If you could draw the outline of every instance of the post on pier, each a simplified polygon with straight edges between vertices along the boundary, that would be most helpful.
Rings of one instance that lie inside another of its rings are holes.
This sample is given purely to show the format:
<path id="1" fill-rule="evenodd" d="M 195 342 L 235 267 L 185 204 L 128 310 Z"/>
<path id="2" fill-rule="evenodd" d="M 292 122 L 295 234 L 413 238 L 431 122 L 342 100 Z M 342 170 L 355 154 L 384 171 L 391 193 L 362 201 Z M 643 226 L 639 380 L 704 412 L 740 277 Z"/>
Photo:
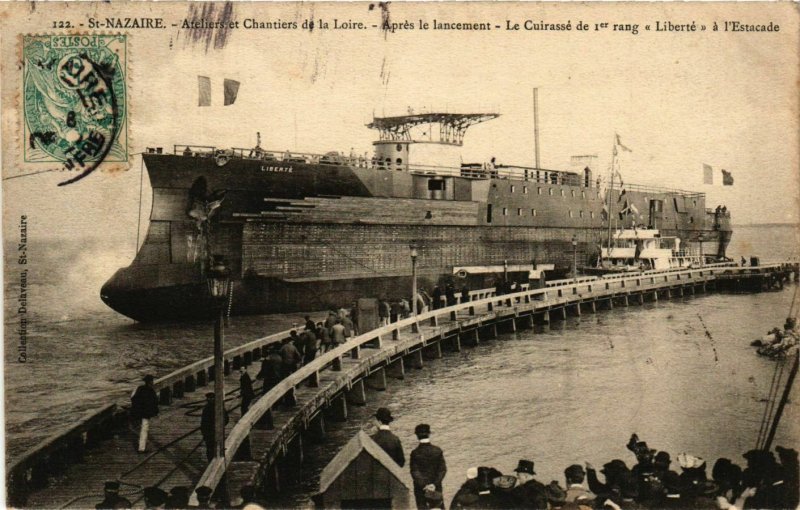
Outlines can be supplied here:
<path id="1" fill-rule="evenodd" d="M 370 388 L 380 391 L 383 391 L 387 389 L 387 383 L 386 372 L 384 368 L 380 368 L 373 371 L 368 378 L 368 381 Z"/>
<path id="2" fill-rule="evenodd" d="M 362 406 L 366 404 L 366 397 L 364 381 L 365 380 L 361 379 L 352 384 L 351 388 L 347 392 L 346 396 L 347 400 L 350 404 L 355 405 Z"/>
<path id="3" fill-rule="evenodd" d="M 404 361 L 403 357 L 399 357 L 388 366 L 389 375 L 395 378 L 403 380 L 405 376 L 405 370 Z"/>

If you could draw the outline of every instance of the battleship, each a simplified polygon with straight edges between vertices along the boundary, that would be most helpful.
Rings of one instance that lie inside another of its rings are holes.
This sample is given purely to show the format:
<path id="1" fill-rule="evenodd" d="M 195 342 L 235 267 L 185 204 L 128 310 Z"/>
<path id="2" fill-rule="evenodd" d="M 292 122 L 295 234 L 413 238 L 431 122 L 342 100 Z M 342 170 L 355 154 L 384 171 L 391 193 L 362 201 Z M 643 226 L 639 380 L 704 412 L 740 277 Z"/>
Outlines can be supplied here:
<path id="1" fill-rule="evenodd" d="M 406 115 L 375 118 L 366 126 L 377 131 L 373 155 L 335 152 L 316 154 L 262 149 L 260 140 L 250 149 L 178 144 L 170 150 L 150 148 L 142 155 L 152 189 L 152 206 L 147 233 L 131 265 L 118 270 L 101 288 L 101 299 L 111 308 L 137 321 L 189 320 L 208 315 L 205 271 L 212 256 L 223 257 L 230 268 L 233 288 L 228 305 L 229 314 L 255 314 L 318 310 L 347 305 L 364 296 L 394 300 L 410 294 L 412 276 L 411 245 L 416 249 L 418 284 L 430 292 L 434 285 L 479 288 L 495 285 L 499 279 L 534 283 L 565 276 L 601 257 L 601 246 L 612 226 L 640 225 L 681 240 L 681 246 L 723 260 L 732 234 L 728 209 L 706 207 L 705 193 L 624 183 L 620 189 L 601 190 L 595 156 L 573 156 L 569 171 L 503 164 L 495 158 L 481 163 L 462 162 L 459 150 L 469 127 L 499 117 L 494 113 L 410 113 Z M 624 195 L 624 215 L 613 211 Z"/>

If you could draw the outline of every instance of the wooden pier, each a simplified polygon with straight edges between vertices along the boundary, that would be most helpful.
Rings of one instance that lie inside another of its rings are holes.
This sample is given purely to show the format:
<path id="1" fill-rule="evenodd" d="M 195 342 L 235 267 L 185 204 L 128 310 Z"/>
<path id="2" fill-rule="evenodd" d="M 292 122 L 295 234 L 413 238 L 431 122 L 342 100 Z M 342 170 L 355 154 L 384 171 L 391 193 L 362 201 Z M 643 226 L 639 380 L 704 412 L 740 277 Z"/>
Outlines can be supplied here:
<path id="1" fill-rule="evenodd" d="M 167 490 L 180 484 L 192 490 L 201 484 L 217 489 L 223 480 L 229 494 L 237 497 L 243 485 L 253 485 L 263 493 L 279 491 L 294 467 L 303 461 L 304 441 L 324 436 L 326 420 L 346 420 L 349 406 L 366 404 L 366 386 L 385 390 L 393 379 L 402 379 L 407 367 L 420 367 L 429 358 L 441 357 L 444 349 L 457 350 L 497 336 L 500 331 L 512 331 L 607 308 L 693 295 L 735 283 L 761 281 L 756 290 L 782 285 L 791 275 L 797 281 L 798 265 L 793 263 L 746 267 L 724 266 L 560 281 L 541 289 L 529 289 L 497 297 L 490 291 L 473 291 L 470 301 L 420 314 L 360 335 L 340 347 L 317 357 L 254 402 L 246 415 L 239 416 L 238 368 L 245 365 L 253 378 L 258 370 L 256 363 L 264 349 L 289 337 L 288 329 L 225 352 L 226 405 L 232 417 L 226 432 L 226 458 L 207 463 L 198 427 L 205 391 L 198 391 L 213 382 L 213 358 L 203 359 L 155 381 L 161 402 L 160 415 L 151 421 L 150 453 L 138 454 L 135 447 L 139 426 L 130 422 L 125 404 L 110 404 L 34 448 L 7 470 L 8 505 L 17 507 L 84 508 L 101 501 L 104 480 L 120 479 L 123 494 L 137 506 L 143 506 L 142 488 L 155 485 Z M 281 403 L 289 393 L 297 404 L 288 408 Z"/>

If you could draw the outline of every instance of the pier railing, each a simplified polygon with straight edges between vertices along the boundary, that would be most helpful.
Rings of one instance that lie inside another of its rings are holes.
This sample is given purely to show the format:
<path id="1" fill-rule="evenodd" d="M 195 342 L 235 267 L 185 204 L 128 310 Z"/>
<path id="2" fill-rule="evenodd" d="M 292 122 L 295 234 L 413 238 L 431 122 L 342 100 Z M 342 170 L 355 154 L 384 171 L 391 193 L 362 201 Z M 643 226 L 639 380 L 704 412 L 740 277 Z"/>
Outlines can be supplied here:
<path id="1" fill-rule="evenodd" d="M 407 318 L 359 335 L 333 350 L 321 355 L 286 378 L 253 404 L 248 411 L 234 426 L 225 442 L 226 457 L 212 460 L 196 486 L 216 488 L 238 450 L 250 434 L 251 429 L 287 395 L 304 382 L 310 381 L 312 385 L 319 386 L 320 372 L 330 367 L 335 371 L 342 371 L 342 360 L 345 356 L 368 361 L 361 352 L 363 348 L 379 347 L 390 338 L 398 339 L 400 329 L 411 328 L 412 334 L 420 336 L 421 326 L 426 323 L 436 327 L 443 316 L 454 322 L 460 313 L 466 312 L 468 316 L 477 316 L 477 308 L 484 308 L 487 315 L 504 306 L 528 305 L 528 310 L 535 312 L 577 301 L 612 297 L 619 294 L 641 291 L 657 291 L 664 287 L 706 283 L 713 280 L 716 275 L 729 271 L 729 267 L 706 267 L 658 273 L 626 275 L 612 278 L 600 278 L 562 285 L 537 289 L 528 289 L 515 293 L 488 297 L 433 310 Z M 398 349 L 402 346 L 398 341 Z"/>

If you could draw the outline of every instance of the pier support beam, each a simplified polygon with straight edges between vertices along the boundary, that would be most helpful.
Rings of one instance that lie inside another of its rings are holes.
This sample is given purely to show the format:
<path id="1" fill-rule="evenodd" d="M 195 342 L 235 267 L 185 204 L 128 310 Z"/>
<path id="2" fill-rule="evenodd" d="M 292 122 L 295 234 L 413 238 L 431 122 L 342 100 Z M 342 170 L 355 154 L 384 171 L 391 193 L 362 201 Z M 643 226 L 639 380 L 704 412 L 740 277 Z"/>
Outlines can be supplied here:
<path id="1" fill-rule="evenodd" d="M 644 293 L 639 293 L 638 296 L 638 301 L 640 305 L 643 305 L 644 303 Z"/>
<path id="2" fill-rule="evenodd" d="M 422 353 L 422 349 L 418 349 L 409 355 L 410 361 L 411 366 L 416 369 L 422 369 L 424 365 Z"/>
<path id="3" fill-rule="evenodd" d="M 592 313 L 596 313 L 596 301 L 594 298 L 591 302 L 591 309 Z"/>
<path id="4" fill-rule="evenodd" d="M 510 332 L 515 332 L 517 331 L 517 327 L 516 322 L 517 318 L 515 317 L 509 321 L 509 328 Z"/>
<path id="5" fill-rule="evenodd" d="M 423 348 L 429 359 L 442 358 L 441 341 L 436 342 L 431 344 Z"/>
<path id="6" fill-rule="evenodd" d="M 654 301 L 658 301 L 658 293 L 657 291 L 653 291 L 653 299 Z"/>
<path id="7" fill-rule="evenodd" d="M 624 306 L 627 307 L 629 306 L 629 300 L 628 295 L 626 295 L 623 297 L 624 301 Z"/>
<path id="8" fill-rule="evenodd" d="M 668 287 L 665 291 L 667 299 L 671 299 L 671 291 Z"/>
<path id="9" fill-rule="evenodd" d="M 404 361 L 402 357 L 400 357 L 389 365 L 387 369 L 390 376 L 402 380 L 405 376 L 405 370 Z"/>
<path id="10" fill-rule="evenodd" d="M 347 400 L 350 404 L 355 405 L 362 406 L 366 404 L 366 397 L 364 381 L 363 379 L 353 383 L 351 388 L 347 393 Z"/>
<path id="11" fill-rule="evenodd" d="M 566 320 L 567 318 L 567 314 L 566 305 L 565 305 L 561 307 L 561 310 L 562 320 Z"/>
<path id="12" fill-rule="evenodd" d="M 610 297 L 609 296 L 608 303 L 608 308 L 609 310 L 614 308 L 613 297 L 614 296 Z"/>
<path id="13" fill-rule="evenodd" d="M 330 409 L 330 413 L 333 420 L 342 422 L 347 420 L 348 413 L 347 404 L 347 400 L 344 395 L 340 395 L 331 401 Z"/>
<path id="14" fill-rule="evenodd" d="M 459 332 L 453 336 L 449 337 L 451 348 L 452 351 L 457 352 L 461 352 L 461 333 Z"/>
<path id="15" fill-rule="evenodd" d="M 381 368 L 373 371 L 370 375 L 368 379 L 369 387 L 376 390 L 381 391 L 385 391 L 387 388 L 387 382 L 385 369 Z"/>
<path id="16" fill-rule="evenodd" d="M 579 317 L 580 317 L 582 313 L 581 310 L 581 303 L 579 302 L 577 302 L 574 307 L 575 315 Z"/>
<path id="17" fill-rule="evenodd" d="M 308 430 L 309 435 L 316 441 L 320 442 L 324 440 L 326 436 L 326 432 L 325 421 L 324 417 L 322 413 L 318 413 L 309 423 Z"/>

